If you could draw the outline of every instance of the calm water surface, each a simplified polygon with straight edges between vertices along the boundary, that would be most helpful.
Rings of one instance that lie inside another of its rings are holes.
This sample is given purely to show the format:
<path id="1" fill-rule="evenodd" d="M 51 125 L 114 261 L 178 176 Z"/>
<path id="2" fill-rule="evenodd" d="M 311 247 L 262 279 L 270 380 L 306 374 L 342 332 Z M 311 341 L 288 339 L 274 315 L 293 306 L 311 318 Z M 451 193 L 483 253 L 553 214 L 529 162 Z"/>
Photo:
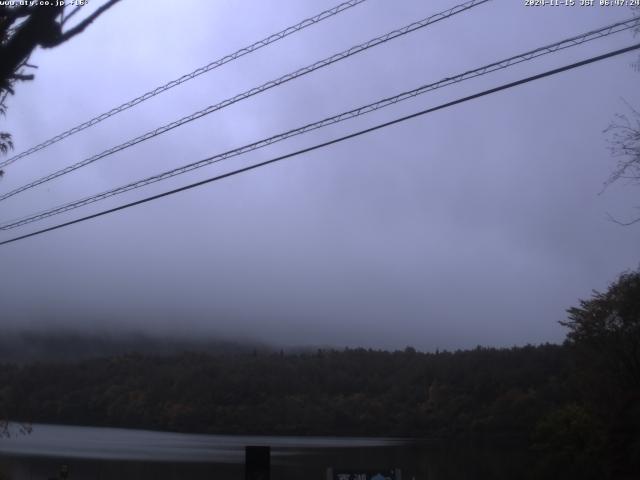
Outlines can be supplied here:
<path id="1" fill-rule="evenodd" d="M 34 425 L 32 433 L 0 440 L 0 480 L 3 474 L 10 480 L 41 480 L 55 477 L 62 463 L 70 465 L 69 480 L 134 480 L 215 479 L 219 480 L 244 479 L 244 446 L 249 445 L 270 445 L 272 450 L 272 479 L 292 480 L 297 479 L 325 479 L 326 468 L 401 468 L 403 480 L 420 479 L 438 480 L 487 479 L 498 480 L 523 476 L 525 456 L 511 452 L 450 447 L 436 448 L 405 439 L 377 438 L 363 438 L 201 435 L 121 429 L 48 425 Z"/>

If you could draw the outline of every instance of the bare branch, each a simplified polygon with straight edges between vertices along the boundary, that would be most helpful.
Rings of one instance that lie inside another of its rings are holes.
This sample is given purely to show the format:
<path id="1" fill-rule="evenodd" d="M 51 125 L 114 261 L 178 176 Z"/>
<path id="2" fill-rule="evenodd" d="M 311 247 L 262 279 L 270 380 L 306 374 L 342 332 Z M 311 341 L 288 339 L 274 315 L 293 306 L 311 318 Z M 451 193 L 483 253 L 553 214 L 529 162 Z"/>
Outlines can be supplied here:
<path id="1" fill-rule="evenodd" d="M 32 80 L 34 79 L 34 75 L 32 74 L 26 74 L 28 75 L 16 73 L 10 76 L 11 79 L 23 81 Z"/>
<path id="2" fill-rule="evenodd" d="M 5 89 L 0 94 L 0 114 L 5 115 L 6 113 L 6 107 L 4 104 L 5 100 L 9 93 L 9 91 Z"/>
<path id="3" fill-rule="evenodd" d="M 615 168 L 608 179 L 604 182 L 603 191 L 610 185 L 616 181 L 623 178 L 628 179 L 638 179 L 640 176 L 640 113 L 627 102 L 623 99 L 631 114 L 617 114 L 614 121 L 603 132 L 609 135 L 608 141 L 609 145 L 609 149 L 613 157 L 622 157 L 618 162 Z"/>
<path id="4" fill-rule="evenodd" d="M 47 43 L 47 45 L 41 45 L 44 47 L 50 48 L 58 45 L 70 39 L 76 35 L 82 32 L 103 13 L 121 0 L 109 0 L 81 22 L 77 25 L 66 32 L 62 33 L 57 39 Z"/>
<path id="5" fill-rule="evenodd" d="M 621 221 L 613 217 L 610 213 L 605 214 L 607 215 L 608 219 L 614 223 L 615 223 L 622 226 L 629 226 L 640 222 L 640 217 L 637 218 L 633 220 L 627 222 Z"/>
<path id="6" fill-rule="evenodd" d="M 64 17 L 61 23 L 61 25 L 63 25 L 79 11 L 82 7 L 79 5 L 80 6 L 76 6 L 69 14 Z"/>

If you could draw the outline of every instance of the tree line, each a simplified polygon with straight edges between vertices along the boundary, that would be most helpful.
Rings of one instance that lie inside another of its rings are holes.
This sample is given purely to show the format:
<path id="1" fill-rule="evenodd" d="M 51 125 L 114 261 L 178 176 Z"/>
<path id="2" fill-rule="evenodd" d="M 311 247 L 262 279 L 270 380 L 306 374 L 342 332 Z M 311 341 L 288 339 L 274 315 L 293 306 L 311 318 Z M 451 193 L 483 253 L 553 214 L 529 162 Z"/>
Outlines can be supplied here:
<path id="1" fill-rule="evenodd" d="M 463 433 L 520 434 L 538 417 L 552 406 L 568 398 L 568 351 L 562 346 L 544 345 L 509 349 L 478 348 L 472 351 L 420 353 L 411 348 L 394 352 L 359 349 L 327 350 L 301 354 L 255 353 L 240 355 L 215 355 L 188 353 L 169 356 L 130 354 L 73 363 L 13 365 L 0 366 L 0 396 L 11 418 L 30 421 L 146 428 L 190 432 L 218 433 L 436 436 Z"/>

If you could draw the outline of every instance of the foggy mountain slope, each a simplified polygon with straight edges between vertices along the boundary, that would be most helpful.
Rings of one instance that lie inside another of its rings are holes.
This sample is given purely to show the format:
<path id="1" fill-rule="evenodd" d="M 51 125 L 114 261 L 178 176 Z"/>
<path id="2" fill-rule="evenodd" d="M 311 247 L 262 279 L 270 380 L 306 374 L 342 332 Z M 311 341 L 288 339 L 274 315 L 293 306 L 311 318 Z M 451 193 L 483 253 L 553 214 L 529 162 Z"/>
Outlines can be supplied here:
<path id="1" fill-rule="evenodd" d="M 81 332 L 69 329 L 55 330 L 21 330 L 15 329 L 0 332 L 0 362 L 22 363 L 39 362 L 68 362 L 98 357 L 116 356 L 134 352 L 144 354 L 169 355 L 188 351 L 212 354 L 239 354 L 251 352 L 255 350 L 262 352 L 271 350 L 267 345 L 249 340 L 238 341 L 212 336 L 195 336 L 178 335 L 166 336 L 138 331 L 113 333 L 109 332 Z"/>

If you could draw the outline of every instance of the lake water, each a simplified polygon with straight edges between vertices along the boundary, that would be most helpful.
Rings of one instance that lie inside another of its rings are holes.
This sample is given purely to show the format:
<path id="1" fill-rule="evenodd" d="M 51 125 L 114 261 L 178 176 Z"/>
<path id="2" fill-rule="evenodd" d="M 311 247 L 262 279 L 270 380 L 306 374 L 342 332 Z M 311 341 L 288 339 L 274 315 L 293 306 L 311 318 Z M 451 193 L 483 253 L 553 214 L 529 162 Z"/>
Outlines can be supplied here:
<path id="1" fill-rule="evenodd" d="M 312 479 L 325 480 L 327 467 L 350 469 L 376 469 L 401 468 L 403 480 L 420 479 L 438 480 L 487 479 L 496 480 L 523 477 L 525 456 L 510 452 L 456 447 L 440 448 L 405 439 L 377 438 L 363 438 L 203 435 L 123 429 L 45 425 L 36 424 L 28 435 L 15 434 L 8 438 L 0 438 L 0 479 L 21 480 L 43 480 L 56 477 L 62 463 L 70 466 L 69 480 L 151 480 L 196 479 L 239 480 L 244 479 L 244 448 L 248 445 L 270 445 L 272 454 L 272 480 Z"/>

